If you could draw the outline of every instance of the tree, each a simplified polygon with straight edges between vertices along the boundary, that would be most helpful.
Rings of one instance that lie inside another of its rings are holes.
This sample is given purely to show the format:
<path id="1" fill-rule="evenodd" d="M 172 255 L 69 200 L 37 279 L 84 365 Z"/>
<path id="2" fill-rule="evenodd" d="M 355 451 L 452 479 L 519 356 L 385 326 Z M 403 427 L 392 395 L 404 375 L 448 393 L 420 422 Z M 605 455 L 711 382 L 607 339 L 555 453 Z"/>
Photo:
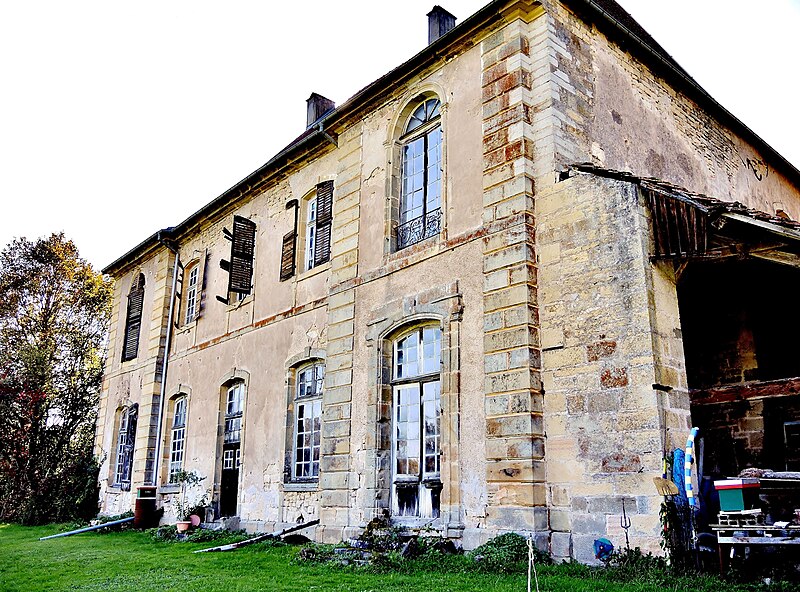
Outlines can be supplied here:
<path id="1" fill-rule="evenodd" d="M 91 517 L 97 512 L 97 460 L 93 456 L 93 444 L 99 392 L 101 385 L 113 284 L 80 258 L 76 246 L 61 233 L 31 242 L 23 238 L 15 239 L 0 252 L 0 520 L 33 523 Z"/>

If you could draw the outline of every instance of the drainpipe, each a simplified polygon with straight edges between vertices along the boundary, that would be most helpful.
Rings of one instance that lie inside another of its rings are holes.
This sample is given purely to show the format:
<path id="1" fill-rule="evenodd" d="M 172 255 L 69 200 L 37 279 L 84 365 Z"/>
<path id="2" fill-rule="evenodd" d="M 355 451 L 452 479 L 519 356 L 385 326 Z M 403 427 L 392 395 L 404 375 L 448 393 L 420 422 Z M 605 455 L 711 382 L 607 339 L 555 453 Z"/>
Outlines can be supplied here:
<path id="1" fill-rule="evenodd" d="M 158 411 L 157 436 L 153 465 L 151 485 L 157 486 L 160 469 L 160 459 L 162 443 L 162 424 L 166 391 L 166 383 L 174 316 L 174 310 L 178 273 L 180 265 L 179 253 L 176 247 L 164 237 L 170 234 L 171 228 L 158 232 L 157 240 L 175 255 L 172 283 L 165 348 L 162 363 L 159 407 Z"/>

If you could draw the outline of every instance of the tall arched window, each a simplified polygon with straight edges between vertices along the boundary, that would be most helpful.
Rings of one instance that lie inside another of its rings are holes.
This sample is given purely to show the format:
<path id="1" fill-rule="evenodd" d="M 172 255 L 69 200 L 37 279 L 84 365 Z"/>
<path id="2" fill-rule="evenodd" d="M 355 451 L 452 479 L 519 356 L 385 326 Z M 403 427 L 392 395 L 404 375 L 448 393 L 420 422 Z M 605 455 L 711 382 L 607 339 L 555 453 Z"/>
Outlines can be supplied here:
<path id="1" fill-rule="evenodd" d="M 141 323 L 145 285 L 145 279 L 144 275 L 140 273 L 136 279 L 132 282 L 128 297 L 124 342 L 123 343 L 122 361 L 127 361 L 136 358 L 138 354 L 139 338 Z"/>
<path id="2" fill-rule="evenodd" d="M 399 211 L 399 225 L 397 229 L 397 250 L 438 234 L 441 229 L 442 132 L 440 121 L 440 101 L 436 98 L 429 98 L 424 100 L 415 108 L 410 116 L 400 139 L 402 155 L 401 188 Z"/>
<path id="3" fill-rule="evenodd" d="M 114 476 L 114 484 L 125 491 L 130 490 L 131 486 L 132 464 L 138 415 L 138 405 L 136 404 L 127 407 L 123 407 L 118 413 L 118 426 L 116 449 L 115 471 Z"/>
<path id="4" fill-rule="evenodd" d="M 187 397 L 183 395 L 173 400 L 173 417 L 170 442 L 169 479 L 170 483 L 175 482 L 178 474 L 183 468 L 185 452 L 186 429 L 187 417 Z"/>
<path id="5" fill-rule="evenodd" d="M 433 325 L 415 329 L 394 341 L 392 382 L 393 400 L 393 461 L 392 513 L 396 516 L 435 518 L 439 516 L 442 485 L 440 471 L 441 405 L 440 400 L 441 330 Z"/>

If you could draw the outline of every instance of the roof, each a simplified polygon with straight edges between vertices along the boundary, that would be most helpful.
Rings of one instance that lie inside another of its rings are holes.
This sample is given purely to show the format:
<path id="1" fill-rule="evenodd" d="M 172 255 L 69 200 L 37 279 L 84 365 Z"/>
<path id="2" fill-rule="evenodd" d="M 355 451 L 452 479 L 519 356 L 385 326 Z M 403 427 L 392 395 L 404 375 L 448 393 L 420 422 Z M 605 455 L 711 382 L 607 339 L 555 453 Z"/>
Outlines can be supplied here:
<path id="1" fill-rule="evenodd" d="M 627 173 L 584 164 L 572 165 L 571 170 L 623 181 L 638 185 L 642 190 L 650 215 L 650 225 L 653 245 L 650 257 L 652 261 L 661 260 L 686 261 L 716 261 L 747 258 L 759 259 L 800 269 L 800 222 L 752 209 L 738 202 L 728 202 L 690 191 L 657 179 L 640 177 Z"/>
<path id="2" fill-rule="evenodd" d="M 388 89 L 396 87 L 421 70 L 449 53 L 471 34 L 500 20 L 500 8 L 508 4 L 508 0 L 494 0 L 433 42 L 407 61 L 359 91 L 344 103 L 322 117 L 265 164 L 174 227 L 157 232 L 104 268 L 103 273 L 118 271 L 158 245 L 160 239 L 166 236 L 177 237 L 199 221 L 219 211 L 262 184 L 286 164 L 335 140 L 325 129 L 364 111 Z M 773 167 L 781 171 L 792 182 L 800 187 L 800 171 L 714 99 L 614 0 L 560 0 L 587 22 L 596 25 L 610 39 L 629 51 L 707 110 L 713 113 L 719 121 L 747 140 L 770 160 Z"/>

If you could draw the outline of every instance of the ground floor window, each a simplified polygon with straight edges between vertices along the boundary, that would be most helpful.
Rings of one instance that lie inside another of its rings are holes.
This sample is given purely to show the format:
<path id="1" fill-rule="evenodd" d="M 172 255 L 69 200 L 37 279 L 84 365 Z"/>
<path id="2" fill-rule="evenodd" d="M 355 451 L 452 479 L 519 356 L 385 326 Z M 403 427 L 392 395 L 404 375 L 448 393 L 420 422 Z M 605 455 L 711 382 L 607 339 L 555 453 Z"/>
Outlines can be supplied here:
<path id="1" fill-rule="evenodd" d="M 177 476 L 183 468 L 186 428 L 187 406 L 187 399 L 184 395 L 174 400 L 173 420 L 172 424 L 171 437 L 169 469 L 169 482 L 176 482 Z"/>
<path id="2" fill-rule="evenodd" d="M 434 518 L 439 516 L 442 485 L 440 471 L 441 406 L 440 387 L 441 345 L 441 330 L 437 327 L 423 327 L 405 334 L 394 342 L 393 371 L 393 422 L 392 463 L 393 467 L 392 508 L 394 516 L 409 517 Z"/>
<path id="3" fill-rule="evenodd" d="M 317 479 L 319 475 L 320 445 L 321 439 L 321 414 L 324 377 L 324 362 L 316 362 L 297 369 L 295 408 L 295 427 L 293 453 L 293 464 L 292 477 L 297 480 L 310 479 Z"/>
<path id="4" fill-rule="evenodd" d="M 127 492 L 131 487 L 132 465 L 138 414 L 138 405 L 135 404 L 128 407 L 123 407 L 119 412 L 116 453 L 114 484 Z"/>

